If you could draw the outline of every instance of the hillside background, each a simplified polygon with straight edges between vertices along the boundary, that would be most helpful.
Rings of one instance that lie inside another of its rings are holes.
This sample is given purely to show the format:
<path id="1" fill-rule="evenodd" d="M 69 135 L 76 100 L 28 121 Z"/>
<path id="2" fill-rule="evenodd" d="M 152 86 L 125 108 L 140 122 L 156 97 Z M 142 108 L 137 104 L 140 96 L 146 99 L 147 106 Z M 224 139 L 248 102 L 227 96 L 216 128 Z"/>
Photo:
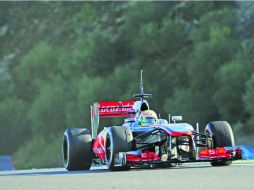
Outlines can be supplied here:
<path id="1" fill-rule="evenodd" d="M 61 167 L 61 146 L 63 133 L 66 128 L 77 127 L 83 127 L 90 128 L 90 104 L 97 101 L 103 101 L 131 99 L 131 95 L 139 91 L 139 75 L 140 69 L 144 69 L 144 88 L 146 93 L 152 93 L 153 97 L 150 102 L 152 108 L 163 117 L 167 118 L 168 114 L 183 115 L 184 120 L 194 125 L 198 122 L 204 127 L 207 122 L 215 120 L 226 120 L 230 122 L 236 135 L 237 144 L 254 144 L 254 53 L 254 3 L 250 2 L 0 2 L 0 154 L 10 154 L 15 158 L 16 168 Z M 113 122 L 105 121 L 105 125 Z"/>

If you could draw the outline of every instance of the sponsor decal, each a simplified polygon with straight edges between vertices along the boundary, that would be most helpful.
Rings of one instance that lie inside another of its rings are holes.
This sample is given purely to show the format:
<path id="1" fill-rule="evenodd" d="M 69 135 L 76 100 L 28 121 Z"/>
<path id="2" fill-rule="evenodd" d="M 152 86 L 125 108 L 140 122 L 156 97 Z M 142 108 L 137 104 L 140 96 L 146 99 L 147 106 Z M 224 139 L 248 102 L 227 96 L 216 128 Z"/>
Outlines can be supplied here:
<path id="1" fill-rule="evenodd" d="M 115 112 L 128 112 L 132 111 L 132 108 L 130 104 L 124 106 L 123 107 L 113 106 L 102 106 L 100 109 L 100 113 Z"/>
<path id="2" fill-rule="evenodd" d="M 103 152 L 102 148 L 93 148 L 94 153 L 97 154 L 102 154 Z"/>
<path id="3" fill-rule="evenodd" d="M 134 101 L 121 101 L 119 102 L 99 102 L 99 114 L 110 114 L 124 112 L 131 112 L 133 111 L 133 107 Z"/>

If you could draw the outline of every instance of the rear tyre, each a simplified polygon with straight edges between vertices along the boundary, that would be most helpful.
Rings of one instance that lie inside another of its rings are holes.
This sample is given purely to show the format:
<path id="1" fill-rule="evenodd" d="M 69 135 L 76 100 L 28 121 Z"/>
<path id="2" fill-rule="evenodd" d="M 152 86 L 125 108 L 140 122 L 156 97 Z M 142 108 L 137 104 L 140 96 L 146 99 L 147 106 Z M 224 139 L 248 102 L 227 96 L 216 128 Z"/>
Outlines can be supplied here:
<path id="1" fill-rule="evenodd" d="M 122 162 L 123 163 L 116 163 L 115 160 L 117 159 L 115 159 L 118 155 L 119 152 L 127 152 L 132 150 L 132 142 L 133 138 L 132 133 L 128 127 L 118 126 L 114 126 L 110 128 L 109 128 L 106 136 L 105 147 L 106 160 L 106 164 L 109 170 L 116 171 L 122 170 L 126 170 L 130 169 L 130 166 L 125 163 L 123 159 Z M 118 164 L 121 166 L 116 166 L 114 165 Z"/>
<path id="2" fill-rule="evenodd" d="M 88 130 L 83 128 L 72 128 L 70 129 L 66 129 L 63 139 L 63 145 L 62 149 L 64 166 L 67 170 L 71 171 L 80 170 L 89 170 L 91 166 L 92 162 L 93 155 L 92 152 L 92 140 L 91 135 L 90 135 Z"/>
<path id="3" fill-rule="evenodd" d="M 213 142 L 210 144 L 211 148 L 223 147 L 228 146 L 235 146 L 235 144 L 233 132 L 231 127 L 229 123 L 225 121 L 214 121 L 216 122 L 212 122 L 208 123 L 205 129 L 205 133 L 209 135 L 212 135 L 213 139 Z M 232 164 L 232 161 L 214 161 L 210 163 L 213 166 L 228 166 Z"/>

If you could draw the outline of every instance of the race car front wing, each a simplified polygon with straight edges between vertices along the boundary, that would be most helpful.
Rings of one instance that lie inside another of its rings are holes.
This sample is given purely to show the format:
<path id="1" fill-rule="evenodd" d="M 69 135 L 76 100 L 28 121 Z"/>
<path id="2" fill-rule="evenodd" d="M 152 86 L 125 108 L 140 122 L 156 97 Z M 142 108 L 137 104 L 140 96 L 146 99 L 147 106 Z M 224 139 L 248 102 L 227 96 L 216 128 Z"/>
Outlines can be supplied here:
<path id="1" fill-rule="evenodd" d="M 181 163 L 200 162 L 224 161 L 232 161 L 242 159 L 242 150 L 239 148 L 221 147 L 219 147 L 215 149 L 204 149 L 200 150 L 199 154 L 198 154 L 196 159 L 175 159 L 177 158 L 171 159 L 166 159 L 157 155 L 155 152 L 143 151 L 134 151 L 123 153 L 124 152 L 119 153 L 119 156 L 115 157 L 117 158 L 121 158 L 121 162 L 119 159 L 117 163 L 117 165 L 126 164 L 136 165 L 151 164 Z"/>

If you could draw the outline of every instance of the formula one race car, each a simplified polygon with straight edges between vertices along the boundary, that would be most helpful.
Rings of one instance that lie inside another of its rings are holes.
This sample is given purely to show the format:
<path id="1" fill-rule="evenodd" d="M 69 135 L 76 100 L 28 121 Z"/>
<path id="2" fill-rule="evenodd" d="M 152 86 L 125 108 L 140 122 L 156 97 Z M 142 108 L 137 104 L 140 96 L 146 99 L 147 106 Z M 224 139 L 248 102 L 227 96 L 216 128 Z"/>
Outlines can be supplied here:
<path id="1" fill-rule="evenodd" d="M 151 97 L 151 94 L 145 94 L 143 91 L 142 72 L 141 70 L 140 93 L 133 96 L 141 100 L 136 101 L 102 102 L 94 103 L 91 107 L 91 124 L 92 134 L 90 134 L 88 129 L 82 128 L 74 128 L 66 129 L 63 139 L 63 159 L 65 168 L 70 171 L 77 170 L 89 170 L 93 163 L 98 163 L 106 166 L 111 170 L 126 170 L 133 166 L 141 166 L 145 165 L 153 167 L 169 167 L 188 162 L 210 162 L 212 166 L 227 166 L 231 164 L 233 160 L 241 159 L 242 153 L 240 148 L 231 148 L 235 146 L 234 137 L 231 127 L 227 121 L 218 121 L 210 122 L 206 125 L 204 133 L 200 133 L 198 123 L 195 130 L 189 123 L 180 123 L 181 116 L 172 116 L 168 121 L 164 119 L 158 119 L 156 113 L 151 110 L 148 103 L 145 99 Z M 124 123 L 119 126 L 115 126 L 105 127 L 98 135 L 99 118 L 110 118 L 112 117 L 125 117 Z"/>

